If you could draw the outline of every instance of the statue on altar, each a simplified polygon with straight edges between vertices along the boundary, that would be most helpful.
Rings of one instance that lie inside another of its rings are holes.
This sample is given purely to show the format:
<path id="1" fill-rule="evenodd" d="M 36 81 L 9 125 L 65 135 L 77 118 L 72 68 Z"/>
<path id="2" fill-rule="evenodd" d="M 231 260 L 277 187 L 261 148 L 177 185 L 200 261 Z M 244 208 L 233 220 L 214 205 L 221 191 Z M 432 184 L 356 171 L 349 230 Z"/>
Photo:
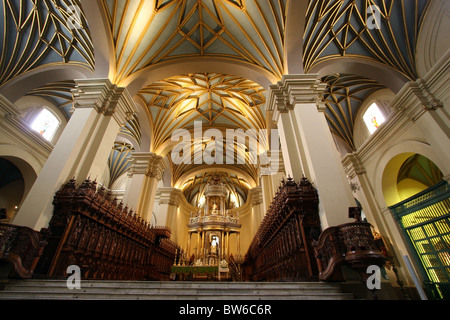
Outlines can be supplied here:
<path id="1" fill-rule="evenodd" d="M 218 214 L 220 209 L 220 198 L 216 197 L 211 197 L 210 200 L 210 212 L 213 214 Z"/>
<path id="2" fill-rule="evenodd" d="M 218 238 L 215 235 L 212 239 L 211 244 L 211 254 L 213 255 L 217 255 L 218 253 L 218 249 L 217 249 L 219 242 Z"/>
<path id="3" fill-rule="evenodd" d="M 235 246 L 234 239 L 230 241 L 231 234 L 239 234 L 239 230 L 241 226 L 238 219 L 234 218 L 236 214 L 228 201 L 229 195 L 226 185 L 222 181 L 222 176 L 216 172 L 208 181 L 203 192 L 198 198 L 197 210 L 192 213 L 188 226 L 190 235 L 196 233 L 197 246 L 193 263 L 194 266 L 218 266 L 220 262 L 227 261 L 231 248 Z M 239 239 L 239 235 L 236 240 L 238 252 L 240 250 Z M 192 246 L 189 236 L 188 249 L 188 253 Z"/>

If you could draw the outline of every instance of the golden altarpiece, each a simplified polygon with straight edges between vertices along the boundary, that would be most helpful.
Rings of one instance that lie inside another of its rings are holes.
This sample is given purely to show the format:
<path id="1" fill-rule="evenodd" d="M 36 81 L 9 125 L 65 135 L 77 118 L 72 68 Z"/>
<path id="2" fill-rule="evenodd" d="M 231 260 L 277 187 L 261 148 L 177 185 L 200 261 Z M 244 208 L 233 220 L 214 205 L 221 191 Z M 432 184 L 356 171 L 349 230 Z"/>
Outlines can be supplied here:
<path id="1" fill-rule="evenodd" d="M 239 213 L 226 205 L 227 191 L 225 186 L 221 182 L 219 177 L 215 175 L 208 183 L 205 188 L 204 194 L 205 200 L 203 206 L 199 207 L 197 212 L 191 214 L 188 225 L 188 242 L 186 250 L 187 255 L 195 266 L 227 266 L 230 258 L 230 236 L 236 233 L 236 239 L 237 253 L 240 254 L 240 232 Z M 195 238 L 194 234 L 197 235 L 195 243 Z"/>

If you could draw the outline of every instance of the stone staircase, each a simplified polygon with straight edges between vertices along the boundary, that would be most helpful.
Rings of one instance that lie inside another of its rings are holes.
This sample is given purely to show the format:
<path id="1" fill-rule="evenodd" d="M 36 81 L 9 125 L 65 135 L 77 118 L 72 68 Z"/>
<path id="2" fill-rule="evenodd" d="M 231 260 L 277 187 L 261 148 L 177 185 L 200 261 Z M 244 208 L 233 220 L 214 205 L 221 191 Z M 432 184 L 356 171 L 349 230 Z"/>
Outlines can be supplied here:
<path id="1" fill-rule="evenodd" d="M 353 300 L 353 294 L 343 293 L 339 284 L 312 282 L 295 283 L 291 282 L 261 282 L 257 283 L 249 282 L 168 282 L 136 281 L 81 281 L 81 289 L 68 289 L 65 280 L 31 280 L 11 280 L 0 292 L 0 300 L 117 300 L 253 300 Z"/>

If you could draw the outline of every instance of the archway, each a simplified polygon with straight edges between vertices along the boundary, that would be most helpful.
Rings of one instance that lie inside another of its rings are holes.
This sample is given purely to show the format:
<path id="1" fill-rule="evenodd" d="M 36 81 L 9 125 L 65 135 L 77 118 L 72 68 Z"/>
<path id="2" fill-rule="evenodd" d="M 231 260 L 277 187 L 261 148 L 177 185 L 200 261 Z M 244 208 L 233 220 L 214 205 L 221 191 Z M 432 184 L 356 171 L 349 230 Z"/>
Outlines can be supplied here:
<path id="1" fill-rule="evenodd" d="M 448 299 L 450 294 L 450 189 L 447 181 L 443 180 L 443 174 L 431 160 L 419 154 L 406 154 L 399 154 L 389 162 L 383 174 L 383 188 L 384 196 L 391 212 L 404 236 L 410 252 L 420 272 L 421 279 L 429 297 L 436 299 Z M 397 204 L 389 204 L 398 200 Z"/>
<path id="2" fill-rule="evenodd" d="M 388 206 L 392 206 L 409 198 L 439 183 L 443 179 L 443 174 L 436 164 L 426 157 L 420 154 L 414 153 L 402 153 L 391 159 L 385 168 L 383 173 L 382 184 L 384 198 Z"/>
<path id="3" fill-rule="evenodd" d="M 25 180 L 19 168 L 11 161 L 5 158 L 0 158 L 0 219 L 2 220 L 11 221 L 14 217 L 24 197 L 25 191 Z"/>

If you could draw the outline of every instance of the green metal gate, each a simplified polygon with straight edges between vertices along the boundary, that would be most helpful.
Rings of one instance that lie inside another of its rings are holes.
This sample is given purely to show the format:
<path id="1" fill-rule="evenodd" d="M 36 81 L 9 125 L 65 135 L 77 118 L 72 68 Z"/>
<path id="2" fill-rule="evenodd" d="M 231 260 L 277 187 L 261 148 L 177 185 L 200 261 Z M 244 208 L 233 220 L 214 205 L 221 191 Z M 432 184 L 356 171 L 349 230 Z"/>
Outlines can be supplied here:
<path id="1" fill-rule="evenodd" d="M 389 208 L 396 218 L 408 239 L 413 250 L 416 254 L 416 260 L 421 265 L 424 278 L 429 280 L 424 285 L 431 296 L 430 298 L 439 299 L 450 299 L 450 191 L 449 184 L 445 181 L 442 182 L 404 201 Z"/>

